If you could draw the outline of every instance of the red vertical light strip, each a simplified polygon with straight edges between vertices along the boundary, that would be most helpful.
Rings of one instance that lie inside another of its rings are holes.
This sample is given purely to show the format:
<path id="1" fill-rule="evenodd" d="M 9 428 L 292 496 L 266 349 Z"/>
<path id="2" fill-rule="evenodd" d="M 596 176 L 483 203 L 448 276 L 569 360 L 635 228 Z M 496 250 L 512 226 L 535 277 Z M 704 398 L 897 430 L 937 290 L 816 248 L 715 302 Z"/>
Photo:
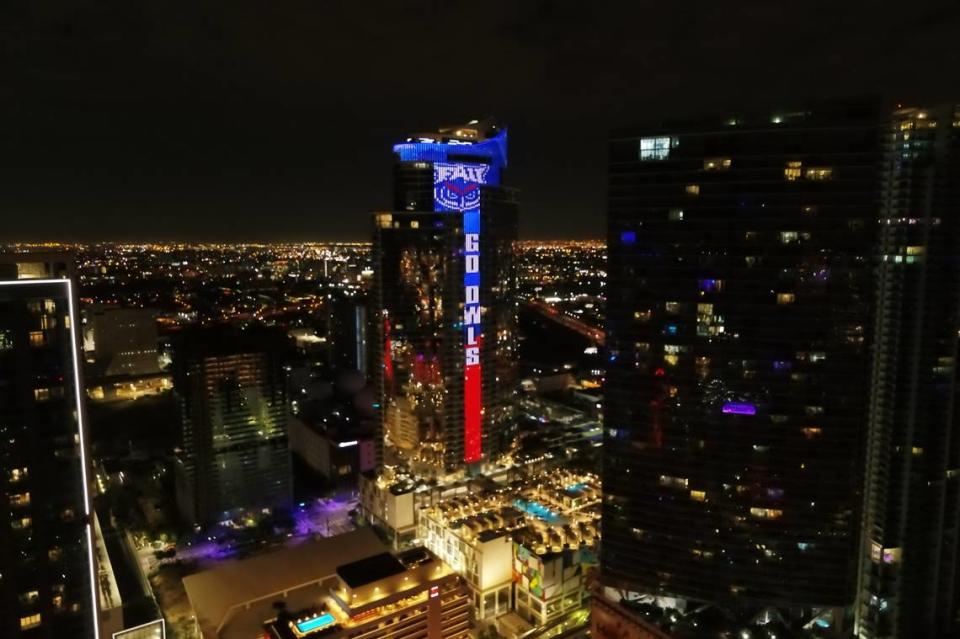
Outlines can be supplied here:
<path id="1" fill-rule="evenodd" d="M 482 456 L 482 423 L 481 364 L 477 363 L 466 367 L 464 373 L 464 459 L 466 463 L 472 463 L 480 460 Z M 482 347 L 482 338 L 478 338 L 477 342 Z"/>

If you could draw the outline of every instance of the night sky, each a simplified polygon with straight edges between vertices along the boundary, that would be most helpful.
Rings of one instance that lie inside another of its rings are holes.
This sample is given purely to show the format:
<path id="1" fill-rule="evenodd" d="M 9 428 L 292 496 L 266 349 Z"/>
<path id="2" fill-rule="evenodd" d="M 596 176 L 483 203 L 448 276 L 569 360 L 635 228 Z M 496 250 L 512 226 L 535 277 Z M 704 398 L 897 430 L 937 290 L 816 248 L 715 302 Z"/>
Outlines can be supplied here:
<path id="1" fill-rule="evenodd" d="M 605 138 L 610 128 L 680 115 L 713 114 L 834 97 L 877 95 L 910 100 L 960 100 L 960 4 L 953 0 L 901 3 L 847 0 L 605 1 L 597 0 L 429 0 L 189 1 L 119 0 L 5 2 L 0 16 L 0 240 L 304 240 L 367 239 L 370 212 L 390 207 L 390 144 L 407 133 L 492 114 L 511 128 L 510 184 L 521 188 L 521 235 L 526 238 L 602 237 L 605 217 Z"/>

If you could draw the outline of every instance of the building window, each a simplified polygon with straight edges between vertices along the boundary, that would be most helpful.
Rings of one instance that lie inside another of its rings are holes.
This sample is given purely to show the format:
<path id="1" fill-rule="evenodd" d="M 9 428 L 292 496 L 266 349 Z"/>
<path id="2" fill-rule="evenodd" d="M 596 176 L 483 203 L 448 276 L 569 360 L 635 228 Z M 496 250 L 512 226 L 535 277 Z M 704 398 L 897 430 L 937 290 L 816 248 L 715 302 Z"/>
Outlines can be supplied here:
<path id="1" fill-rule="evenodd" d="M 634 319 L 643 322 L 650 321 L 652 313 L 650 309 L 643 310 L 638 310 L 634 312 Z"/>
<path id="2" fill-rule="evenodd" d="M 19 599 L 20 603 L 24 605 L 28 605 L 36 603 L 39 599 L 39 592 L 35 590 L 26 592 L 19 594 Z"/>
<path id="3" fill-rule="evenodd" d="M 32 519 L 28 517 L 22 517 L 24 518 L 11 520 L 11 527 L 15 530 L 22 530 L 29 529 L 32 524 Z"/>
<path id="4" fill-rule="evenodd" d="M 30 496 L 30 492 L 15 494 L 10 495 L 9 499 L 11 507 L 22 507 L 27 506 L 31 503 Z"/>
<path id="5" fill-rule="evenodd" d="M 9 331 L 0 331 L 0 351 L 7 351 L 13 349 L 14 343 L 12 337 Z"/>
<path id="6" fill-rule="evenodd" d="M 784 169 L 784 178 L 788 181 L 794 181 L 801 177 L 802 171 L 802 161 L 788 161 Z"/>
<path id="7" fill-rule="evenodd" d="M 411 220 L 413 221 L 410 221 L 410 228 L 413 229 L 418 229 L 419 227 L 419 221 L 415 220 Z"/>
<path id="8" fill-rule="evenodd" d="M 689 481 L 687 478 L 684 478 L 661 475 L 659 479 L 660 486 L 687 489 Z"/>
<path id="9" fill-rule="evenodd" d="M 781 517 L 783 513 L 783 511 L 779 509 L 752 507 L 751 506 L 750 513 L 752 517 L 764 519 L 777 519 Z"/>
<path id="10" fill-rule="evenodd" d="M 689 494 L 691 499 L 695 501 L 699 501 L 702 502 L 706 501 L 706 495 L 705 491 L 691 490 Z"/>
<path id="11" fill-rule="evenodd" d="M 8 481 L 12 484 L 17 483 L 28 476 L 28 469 L 25 467 L 21 468 L 15 468 L 10 470 L 8 474 Z"/>
<path id="12" fill-rule="evenodd" d="M 680 312 L 680 303 L 676 301 L 666 301 L 665 304 L 665 312 L 672 314 L 676 314 Z"/>
<path id="13" fill-rule="evenodd" d="M 51 396 L 50 388 L 43 387 L 34 389 L 34 395 L 35 401 L 39 402 L 43 402 L 49 400 Z"/>
<path id="14" fill-rule="evenodd" d="M 809 180 L 820 181 L 828 180 L 832 179 L 833 173 L 833 169 L 830 167 L 808 167 L 805 171 L 805 178 Z"/>
<path id="15" fill-rule="evenodd" d="M 683 221 L 684 217 L 684 211 L 678 208 L 674 208 L 669 210 L 668 217 L 669 221 Z"/>
<path id="16" fill-rule="evenodd" d="M 731 158 L 706 158 L 703 163 L 703 167 L 705 171 L 724 171 L 729 169 L 732 164 Z"/>
<path id="17" fill-rule="evenodd" d="M 819 427 L 813 426 L 809 426 L 801 429 L 801 431 L 805 438 L 809 439 L 813 439 L 817 437 L 822 434 L 822 429 Z"/>
<path id="18" fill-rule="evenodd" d="M 781 243 L 786 244 L 797 242 L 799 238 L 799 234 L 795 231 L 781 231 L 780 234 L 780 239 Z"/>
<path id="19" fill-rule="evenodd" d="M 649 138 L 640 138 L 639 159 L 644 161 L 649 160 L 661 160 L 669 158 L 670 150 L 678 145 L 678 138 L 664 137 L 653 137 Z"/>
<path id="20" fill-rule="evenodd" d="M 777 293 L 777 304 L 782 305 L 786 305 L 794 303 L 795 299 L 795 295 L 792 293 Z"/>
<path id="21" fill-rule="evenodd" d="M 31 331 L 29 334 L 29 341 L 30 345 L 36 347 L 43 346 L 45 343 L 45 334 L 41 331 Z"/>
<path id="22" fill-rule="evenodd" d="M 686 194 L 693 196 L 699 196 L 700 192 L 700 185 L 696 184 L 689 184 L 685 186 L 685 190 Z"/>
<path id="23" fill-rule="evenodd" d="M 41 615 L 39 613 L 23 617 L 20 618 L 20 626 L 21 630 L 27 630 L 39 626 L 41 623 Z"/>

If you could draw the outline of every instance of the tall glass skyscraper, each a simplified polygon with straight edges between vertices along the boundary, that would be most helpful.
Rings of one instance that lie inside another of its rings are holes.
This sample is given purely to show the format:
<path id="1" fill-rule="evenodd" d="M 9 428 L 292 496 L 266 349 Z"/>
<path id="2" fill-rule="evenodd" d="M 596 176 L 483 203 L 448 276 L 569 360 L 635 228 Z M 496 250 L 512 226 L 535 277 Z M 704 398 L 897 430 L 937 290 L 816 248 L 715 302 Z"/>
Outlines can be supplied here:
<path id="1" fill-rule="evenodd" d="M 960 529 L 960 415 L 957 410 L 957 363 L 960 326 L 960 105 L 930 109 L 912 108 L 898 109 L 883 129 L 884 153 L 880 178 L 882 196 L 880 205 L 872 379 L 870 399 L 861 588 L 857 609 L 858 635 L 864 638 L 913 637 L 951 637 L 960 635 L 960 584 L 958 580 Z"/>
<path id="2" fill-rule="evenodd" d="M 865 102 L 715 121 L 674 124 L 618 134 L 610 142 L 608 335 L 602 572 L 603 584 L 624 590 L 714 604 L 733 612 L 773 606 L 800 625 L 822 618 L 837 630 L 854 617 L 860 637 L 952 636 L 957 632 L 960 495 L 955 380 L 960 311 L 958 248 L 958 108 L 888 110 Z"/>
<path id="3" fill-rule="evenodd" d="M 375 345 L 370 370 L 380 390 L 384 431 L 389 445 L 421 472 L 443 475 L 498 456 L 510 447 L 515 428 L 513 411 L 516 385 L 516 336 L 515 271 L 512 246 L 517 234 L 517 206 L 515 193 L 502 186 L 507 160 L 507 133 L 489 122 L 476 122 L 413 136 L 394 146 L 394 211 L 374 214 L 374 245 L 375 277 L 370 334 Z"/>
<path id="4" fill-rule="evenodd" d="M 618 135 L 610 143 L 608 333 L 604 456 L 603 579 L 615 587 L 704 601 L 827 607 L 851 605 L 856 590 L 863 457 L 869 373 L 868 342 L 873 277 L 868 264 L 876 231 L 876 173 L 880 142 L 873 110 L 854 107 L 665 126 Z"/>
<path id="5" fill-rule="evenodd" d="M 240 511 L 287 506 L 292 502 L 291 465 L 287 425 L 287 391 L 283 355 L 285 344 L 282 334 L 256 329 L 236 330 L 221 328 L 190 331 L 180 337 L 175 350 L 174 367 L 174 389 L 182 410 L 182 445 L 177 457 L 176 476 L 178 506 L 184 519 L 197 523 L 210 523 L 230 517 Z"/>
<path id="6" fill-rule="evenodd" d="M 70 262 L 62 255 L 21 255 L 0 257 L 0 473 L 0 637 L 60 638 L 64 637 L 97 638 L 97 580 L 92 535 L 92 518 L 83 384 L 78 353 L 78 312 Z"/>

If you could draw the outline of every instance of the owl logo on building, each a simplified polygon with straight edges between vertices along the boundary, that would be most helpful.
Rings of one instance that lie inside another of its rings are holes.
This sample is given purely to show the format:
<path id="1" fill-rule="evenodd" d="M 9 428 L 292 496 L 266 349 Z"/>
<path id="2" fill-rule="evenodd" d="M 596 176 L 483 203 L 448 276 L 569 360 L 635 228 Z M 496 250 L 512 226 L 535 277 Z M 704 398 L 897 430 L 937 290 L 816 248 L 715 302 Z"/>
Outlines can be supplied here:
<path id="1" fill-rule="evenodd" d="M 435 202 L 439 210 L 456 211 L 466 211 L 479 208 L 480 202 L 480 186 L 486 183 L 489 166 L 457 163 L 444 163 L 436 162 L 434 168 Z"/>

